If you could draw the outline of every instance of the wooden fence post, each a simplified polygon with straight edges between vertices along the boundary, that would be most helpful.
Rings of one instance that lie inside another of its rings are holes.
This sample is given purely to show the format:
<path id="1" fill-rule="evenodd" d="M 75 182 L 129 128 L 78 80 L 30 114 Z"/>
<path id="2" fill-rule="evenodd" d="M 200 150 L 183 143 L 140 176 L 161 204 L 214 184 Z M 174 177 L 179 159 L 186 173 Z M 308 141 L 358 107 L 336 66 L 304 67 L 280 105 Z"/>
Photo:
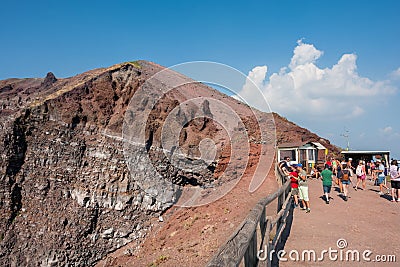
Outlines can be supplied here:
<path id="1" fill-rule="evenodd" d="M 245 267 L 251 267 L 256 266 L 257 262 L 257 249 L 258 251 L 257 244 L 257 232 L 255 231 L 244 256 L 244 261 Z"/>
<path id="2" fill-rule="evenodd" d="M 208 267 L 231 266 L 238 266 L 243 260 L 245 266 L 271 266 L 271 261 L 270 256 L 272 249 L 276 249 L 276 246 L 281 239 L 282 232 L 286 226 L 285 220 L 288 214 L 288 209 L 290 209 L 290 204 L 287 198 L 290 197 L 290 183 L 283 174 L 279 168 L 277 172 L 283 184 L 277 191 L 264 198 L 259 201 L 246 218 L 224 245 L 220 248 L 216 254 L 207 265 Z M 266 215 L 267 206 L 270 204 L 277 199 L 277 214 L 272 217 Z M 273 227 L 276 231 L 274 239 L 270 243 L 270 233 Z M 261 261 L 258 257 L 260 250 L 266 250 L 262 258 L 266 260 Z M 257 236 L 260 232 L 260 245 L 258 245 Z M 258 233 L 258 225 L 260 229 Z"/>

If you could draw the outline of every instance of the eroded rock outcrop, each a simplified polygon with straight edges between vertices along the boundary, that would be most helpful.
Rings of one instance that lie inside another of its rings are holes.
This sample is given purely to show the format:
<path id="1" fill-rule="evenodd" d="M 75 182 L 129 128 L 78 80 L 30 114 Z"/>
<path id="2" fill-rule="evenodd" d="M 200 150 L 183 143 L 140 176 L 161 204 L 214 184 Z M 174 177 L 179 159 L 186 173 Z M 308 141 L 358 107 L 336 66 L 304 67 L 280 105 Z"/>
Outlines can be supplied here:
<path id="1" fill-rule="evenodd" d="M 130 175 L 125 163 L 120 133 L 122 118 L 115 115 L 122 111 L 125 103 L 139 84 L 140 71 L 129 64 L 111 69 L 93 71 L 73 78 L 57 80 L 49 73 L 45 79 L 8 80 L 0 91 L 2 103 L 1 118 L 1 148 L 2 152 L 0 189 L 1 193 L 0 209 L 1 213 L 0 230 L 1 241 L 0 264 L 4 266 L 34 266 L 89 265 L 103 257 L 106 253 L 134 240 L 138 240 L 145 235 L 150 226 L 149 219 L 153 213 L 161 213 L 165 207 L 161 204 L 152 202 L 135 184 Z"/>
<path id="2" fill-rule="evenodd" d="M 153 63 L 141 61 L 115 65 L 109 68 L 92 70 L 68 79 L 56 78 L 51 72 L 43 79 L 9 79 L 0 82 L 0 266 L 83 266 L 92 265 L 112 251 L 130 242 L 140 244 L 152 226 L 152 221 L 177 201 L 184 188 L 192 189 L 183 203 L 200 203 L 191 194 L 207 199 L 217 187 L 235 183 L 245 170 L 248 176 L 255 172 L 261 180 L 268 171 L 274 157 L 276 144 L 306 137 L 318 140 L 318 136 L 283 119 L 278 115 L 266 114 L 252 109 L 240 102 L 208 87 L 176 73 L 166 72 L 164 77 L 154 78 L 163 68 Z M 145 128 L 125 127 L 138 122 L 144 123 Z M 169 90 L 168 86 L 176 82 L 186 85 Z M 277 123 L 277 141 L 274 119 Z M 134 94 L 137 102 L 131 103 Z M 135 140 L 137 132 L 140 138 Z"/>
<path id="3" fill-rule="evenodd" d="M 57 79 L 51 72 L 43 79 L 12 79 L 0 81 L 0 149 L 1 153 L 0 174 L 0 266 L 75 266 L 92 265 L 108 253 L 130 242 L 139 244 L 151 227 L 152 218 L 156 218 L 178 199 L 177 188 L 186 186 L 210 188 L 237 178 L 237 168 L 227 168 L 231 157 L 230 150 L 237 140 L 237 134 L 248 131 L 254 151 L 261 151 L 260 131 L 244 105 L 206 86 L 194 83 L 187 85 L 188 92 L 182 93 L 181 88 L 164 95 L 152 108 L 150 96 L 166 84 L 157 80 L 152 85 L 150 93 L 141 99 L 134 113 L 128 107 L 132 97 L 141 85 L 162 68 L 156 64 L 141 61 L 116 65 L 105 69 L 97 69 L 66 79 Z M 195 95 L 215 96 L 237 110 L 245 124 L 235 126 L 231 144 L 223 128 L 214 123 L 212 106 L 208 101 L 187 104 L 192 108 L 185 110 L 180 108 L 179 103 Z M 137 120 L 138 112 L 150 109 L 144 134 L 145 146 L 125 146 L 122 134 L 124 119 Z M 182 125 L 182 130 L 176 138 L 180 149 L 163 149 L 161 127 L 172 110 L 174 119 Z M 196 168 L 196 164 L 204 166 L 198 146 L 204 137 L 215 138 L 215 160 L 206 163 L 207 168 Z M 240 154 L 235 154 L 237 167 L 247 168 Z M 219 174 L 226 169 L 229 175 L 219 179 Z M 189 162 L 192 169 L 180 168 Z M 268 138 L 274 146 L 274 135 Z M 193 158 L 182 157 L 182 151 Z M 250 164 L 256 164 L 256 156 Z M 271 122 L 271 132 L 275 133 Z"/>

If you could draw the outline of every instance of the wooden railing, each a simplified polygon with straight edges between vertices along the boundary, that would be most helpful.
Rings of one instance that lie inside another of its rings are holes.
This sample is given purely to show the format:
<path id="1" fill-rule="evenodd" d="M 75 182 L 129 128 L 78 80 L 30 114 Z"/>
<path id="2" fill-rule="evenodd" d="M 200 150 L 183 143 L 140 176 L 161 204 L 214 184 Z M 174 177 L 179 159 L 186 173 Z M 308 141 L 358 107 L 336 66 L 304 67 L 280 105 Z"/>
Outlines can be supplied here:
<path id="1" fill-rule="evenodd" d="M 286 226 L 286 219 L 289 213 L 291 205 L 290 182 L 283 173 L 279 167 L 276 170 L 277 177 L 282 181 L 282 186 L 274 193 L 260 200 L 230 238 L 219 250 L 207 265 L 208 267 L 235 266 L 243 265 L 247 267 L 250 266 L 271 266 L 271 259 L 270 255 L 272 250 L 276 250 L 276 246 L 281 240 L 283 232 Z M 277 211 L 275 215 L 271 216 L 267 216 L 267 210 L 272 207 L 272 202 L 277 199 Z"/>

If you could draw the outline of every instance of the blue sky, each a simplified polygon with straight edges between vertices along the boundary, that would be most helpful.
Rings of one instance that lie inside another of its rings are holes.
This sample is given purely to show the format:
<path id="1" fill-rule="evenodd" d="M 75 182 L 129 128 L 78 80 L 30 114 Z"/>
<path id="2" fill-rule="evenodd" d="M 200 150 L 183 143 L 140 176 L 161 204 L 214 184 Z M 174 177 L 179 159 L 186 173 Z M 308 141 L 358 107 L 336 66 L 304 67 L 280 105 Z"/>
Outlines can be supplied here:
<path id="1" fill-rule="evenodd" d="M 330 140 L 337 145 L 345 147 L 346 141 L 341 135 L 347 128 L 350 136 L 350 147 L 354 149 L 390 149 L 393 156 L 400 157 L 400 92 L 400 26 L 400 2 L 395 0 L 363 1 L 290 1 L 286 0 L 274 1 L 114 1 L 5 1 L 1 3 L 2 22 L 0 26 L 0 79 L 12 77 L 44 77 L 49 70 L 59 77 L 68 77 L 94 68 L 109 66 L 116 63 L 140 59 L 152 61 L 167 67 L 189 61 L 200 60 L 220 62 L 231 66 L 253 77 L 266 95 L 274 111 Z M 251 92 L 243 85 L 243 92 L 252 104 Z M 295 86 L 288 84 L 289 79 Z M 282 102 L 287 95 L 286 103 Z M 311 105 L 308 97 L 313 100 Z"/>

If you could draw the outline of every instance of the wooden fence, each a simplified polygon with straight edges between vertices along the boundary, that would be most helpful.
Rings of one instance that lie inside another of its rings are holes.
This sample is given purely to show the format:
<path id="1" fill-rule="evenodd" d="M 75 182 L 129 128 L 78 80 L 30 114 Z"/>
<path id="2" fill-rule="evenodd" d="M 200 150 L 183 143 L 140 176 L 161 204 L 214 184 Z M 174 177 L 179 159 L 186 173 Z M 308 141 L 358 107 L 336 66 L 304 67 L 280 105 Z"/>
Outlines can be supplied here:
<path id="1" fill-rule="evenodd" d="M 281 241 L 282 233 L 286 226 L 286 219 L 289 213 L 291 205 L 290 182 L 282 172 L 278 166 L 275 171 L 278 177 L 282 182 L 282 186 L 274 193 L 260 200 L 230 238 L 219 250 L 207 265 L 209 267 L 234 266 L 243 265 L 247 267 L 252 266 L 271 266 L 271 260 L 270 255 L 271 251 L 276 249 L 277 244 Z M 273 207 L 272 202 L 277 199 L 277 208 L 276 206 L 277 213 L 273 216 L 267 216 L 266 210 Z"/>

